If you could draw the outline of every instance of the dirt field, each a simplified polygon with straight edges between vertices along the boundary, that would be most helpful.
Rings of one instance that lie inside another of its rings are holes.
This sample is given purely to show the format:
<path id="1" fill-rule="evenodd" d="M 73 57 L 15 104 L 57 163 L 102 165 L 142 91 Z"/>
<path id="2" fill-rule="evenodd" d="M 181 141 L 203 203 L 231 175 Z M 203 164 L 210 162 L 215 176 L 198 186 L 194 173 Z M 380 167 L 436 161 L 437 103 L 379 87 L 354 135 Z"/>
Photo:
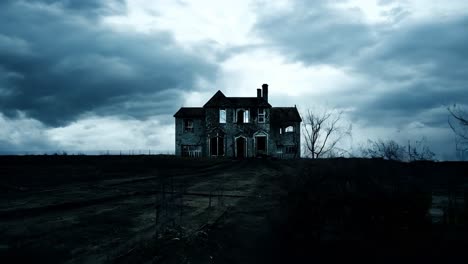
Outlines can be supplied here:
<path id="1" fill-rule="evenodd" d="M 345 248 L 349 254 L 376 254 L 389 257 L 402 255 L 433 256 L 423 253 L 434 245 L 447 245 L 446 241 L 466 242 L 467 220 L 466 189 L 468 166 L 462 163 L 419 163 L 407 164 L 376 160 L 345 159 L 310 161 L 306 160 L 292 160 L 288 161 L 265 159 L 233 160 L 217 159 L 187 159 L 170 156 L 28 156 L 24 157 L 0 157 L 0 257 L 8 262 L 83 263 L 282 263 L 299 258 L 318 260 L 334 256 L 331 252 Z M 450 206 L 431 208 L 435 191 L 439 197 L 450 196 Z M 430 212 L 438 209 L 444 211 L 443 223 L 432 224 Z M 458 251 L 439 247 L 434 254 L 442 256 L 448 252 L 454 257 Z M 410 243 L 418 243 L 414 248 Z M 393 243 L 400 245 L 388 247 Z"/>

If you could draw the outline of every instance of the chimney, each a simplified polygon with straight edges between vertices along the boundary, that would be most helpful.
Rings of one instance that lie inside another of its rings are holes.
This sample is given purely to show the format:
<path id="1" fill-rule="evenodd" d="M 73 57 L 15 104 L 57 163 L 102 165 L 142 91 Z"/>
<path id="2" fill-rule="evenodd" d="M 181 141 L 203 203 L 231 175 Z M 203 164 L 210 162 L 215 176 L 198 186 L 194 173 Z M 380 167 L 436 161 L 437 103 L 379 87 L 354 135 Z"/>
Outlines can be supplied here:
<path id="1" fill-rule="evenodd" d="M 259 87 L 257 90 L 257 98 L 261 98 L 262 97 L 261 93 L 261 89 Z"/>
<path id="2" fill-rule="evenodd" d="M 262 87 L 262 91 L 263 97 L 268 103 L 268 84 L 263 84 Z"/>

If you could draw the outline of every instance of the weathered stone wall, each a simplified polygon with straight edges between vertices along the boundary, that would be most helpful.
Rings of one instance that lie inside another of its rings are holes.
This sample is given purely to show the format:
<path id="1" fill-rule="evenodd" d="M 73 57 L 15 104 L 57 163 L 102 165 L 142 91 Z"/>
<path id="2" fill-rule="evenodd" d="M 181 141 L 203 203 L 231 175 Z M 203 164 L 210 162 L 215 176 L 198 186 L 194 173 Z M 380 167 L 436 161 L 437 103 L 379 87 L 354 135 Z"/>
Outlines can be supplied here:
<path id="1" fill-rule="evenodd" d="M 255 149 L 253 137 L 255 132 L 263 131 L 268 134 L 270 130 L 269 119 L 269 109 L 266 109 L 266 118 L 265 123 L 257 123 L 257 108 L 249 108 L 249 123 L 240 124 L 234 123 L 235 117 L 236 109 L 232 108 L 226 108 L 226 123 L 222 124 L 219 123 L 219 108 L 210 108 L 205 111 L 206 135 L 210 138 L 221 131 L 224 133 L 225 143 L 225 155 L 229 157 L 235 157 L 235 138 L 241 136 L 246 137 L 247 147 L 247 156 L 252 158 L 255 154 Z M 209 150 L 208 139 L 206 141 L 206 149 Z"/>
<path id="2" fill-rule="evenodd" d="M 284 133 L 285 126 L 283 126 L 283 134 L 279 133 L 279 126 L 272 128 L 270 125 L 270 109 L 265 109 L 265 123 L 258 123 L 258 108 L 249 108 L 250 117 L 249 118 L 249 123 L 240 124 L 234 123 L 236 110 L 235 108 L 226 108 L 226 123 L 219 124 L 219 108 L 205 108 L 205 119 L 194 119 L 194 132 L 184 132 L 184 119 L 180 118 L 176 118 L 176 155 L 181 155 L 181 145 L 202 145 L 202 156 L 209 156 L 210 152 L 209 143 L 209 138 L 219 135 L 224 135 L 225 156 L 234 158 L 236 145 L 235 138 L 241 136 L 246 137 L 247 147 L 247 157 L 254 157 L 256 153 L 255 139 L 254 138 L 256 134 L 263 133 L 267 135 L 267 154 L 273 156 L 277 156 L 278 145 L 297 145 L 297 155 L 288 155 L 300 157 L 300 123 L 298 122 L 292 124 L 294 127 L 294 132 L 290 133 Z"/>
<path id="3" fill-rule="evenodd" d="M 272 139 L 270 143 L 273 151 L 271 155 L 279 157 L 287 158 L 291 158 L 300 157 L 301 149 L 301 143 L 300 122 L 295 122 L 281 125 L 277 125 L 272 128 L 271 133 Z M 277 147 L 282 145 L 283 146 L 292 146 L 292 145 L 296 146 L 296 154 L 285 154 L 283 149 Z M 285 132 L 285 128 L 289 126 L 293 126 L 294 132 Z M 280 128 L 282 129 L 282 133 L 280 135 Z M 279 151 L 283 151 L 283 153 L 279 153 Z"/>
<path id="4" fill-rule="evenodd" d="M 176 118 L 175 123 L 176 131 L 175 140 L 176 138 L 175 147 L 175 154 L 180 157 L 181 153 L 181 145 L 202 145 L 202 156 L 207 156 L 206 140 L 205 129 L 205 122 L 202 118 L 195 119 L 197 118 Z M 193 126 L 194 126 L 193 132 L 184 132 L 184 119 L 190 119 L 194 122 Z"/>

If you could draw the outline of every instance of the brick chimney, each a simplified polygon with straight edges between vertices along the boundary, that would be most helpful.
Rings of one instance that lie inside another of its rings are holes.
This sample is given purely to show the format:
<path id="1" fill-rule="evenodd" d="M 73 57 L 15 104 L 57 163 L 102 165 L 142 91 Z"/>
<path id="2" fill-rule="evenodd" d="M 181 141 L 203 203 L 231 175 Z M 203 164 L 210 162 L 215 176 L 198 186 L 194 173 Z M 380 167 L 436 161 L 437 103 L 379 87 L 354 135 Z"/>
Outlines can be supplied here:
<path id="1" fill-rule="evenodd" d="M 261 93 L 261 89 L 259 87 L 257 90 L 257 98 L 261 98 L 262 97 Z"/>
<path id="2" fill-rule="evenodd" d="M 262 91 L 263 97 L 268 103 L 268 84 L 263 84 L 262 87 Z"/>

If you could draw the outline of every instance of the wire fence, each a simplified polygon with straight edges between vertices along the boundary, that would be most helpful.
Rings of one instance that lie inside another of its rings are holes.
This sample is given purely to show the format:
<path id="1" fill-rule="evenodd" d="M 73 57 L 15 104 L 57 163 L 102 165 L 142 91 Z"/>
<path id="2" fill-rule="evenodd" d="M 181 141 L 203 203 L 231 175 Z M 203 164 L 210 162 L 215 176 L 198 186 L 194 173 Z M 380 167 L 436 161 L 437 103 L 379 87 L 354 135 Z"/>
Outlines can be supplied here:
<path id="1" fill-rule="evenodd" d="M 128 149 L 126 150 L 0 150 L 0 155 L 175 155 L 174 151 L 164 151 L 152 149 Z"/>

